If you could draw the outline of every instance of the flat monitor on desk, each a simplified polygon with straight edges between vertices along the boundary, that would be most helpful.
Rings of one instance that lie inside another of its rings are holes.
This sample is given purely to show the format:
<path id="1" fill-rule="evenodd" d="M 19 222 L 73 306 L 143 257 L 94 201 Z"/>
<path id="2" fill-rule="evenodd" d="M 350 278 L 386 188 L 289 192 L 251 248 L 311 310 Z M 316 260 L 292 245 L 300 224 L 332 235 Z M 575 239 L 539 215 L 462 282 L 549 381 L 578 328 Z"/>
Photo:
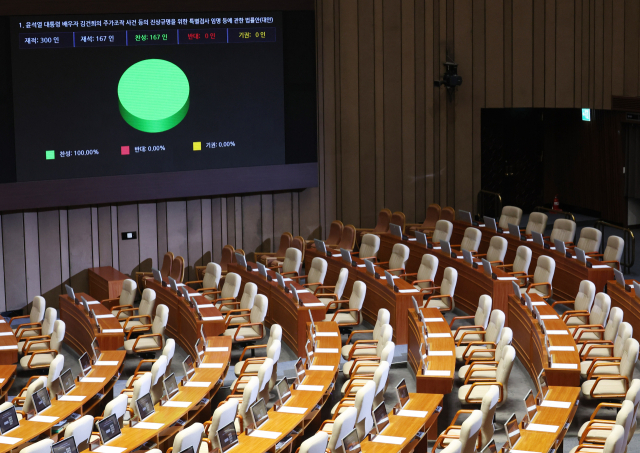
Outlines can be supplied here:
<path id="1" fill-rule="evenodd" d="M 280 405 L 284 405 L 289 398 L 290 398 L 291 394 L 290 388 L 286 378 L 284 378 L 276 383 L 276 389 L 278 397 L 279 403 Z"/>
<path id="2" fill-rule="evenodd" d="M 19 421 L 17 415 L 15 406 L 12 405 L 8 408 L 0 413 L 0 435 L 4 435 L 15 428 L 19 427 Z"/>
<path id="3" fill-rule="evenodd" d="M 524 299 L 528 309 L 533 315 L 533 304 L 530 295 L 525 291 L 523 294 Z"/>
<path id="4" fill-rule="evenodd" d="M 421 321 L 422 322 L 424 318 L 418 304 L 416 299 L 412 295 L 412 302 L 417 315 L 420 322 Z"/>
<path id="5" fill-rule="evenodd" d="M 181 288 L 180 286 L 180 291 L 184 299 L 190 304 L 191 304 L 191 297 L 189 294 L 188 288 L 186 286 L 182 286 Z M 192 305 L 196 306 L 196 309 L 199 313 L 199 311 L 197 308 L 197 304 L 194 302 Z"/>
<path id="6" fill-rule="evenodd" d="M 309 319 L 310 317 L 311 331 L 314 338 L 315 338 L 316 332 L 316 326 L 314 321 L 313 318 L 311 309 L 308 309 Z"/>
<path id="7" fill-rule="evenodd" d="M 623 286 L 621 287 L 626 288 L 626 283 L 624 278 L 624 274 L 620 271 L 616 269 L 613 269 L 614 273 L 615 279 L 618 285 Z"/>
<path id="8" fill-rule="evenodd" d="M 355 427 L 351 432 L 344 437 L 342 441 L 343 447 L 343 453 L 357 453 L 361 451 L 357 430 Z"/>
<path id="9" fill-rule="evenodd" d="M 483 258 L 482 257 L 482 261 L 483 269 L 484 273 L 489 276 L 492 276 L 493 273 L 491 263 L 487 260 Z"/>
<path id="10" fill-rule="evenodd" d="M 91 348 L 94 356 L 94 361 L 97 362 L 101 356 L 101 352 L 97 338 L 94 338 L 91 344 Z"/>
<path id="11" fill-rule="evenodd" d="M 558 239 L 554 239 L 554 245 L 556 250 L 564 255 L 566 254 L 566 247 L 564 241 Z"/>
<path id="12" fill-rule="evenodd" d="M 185 375 L 185 379 L 188 381 L 195 372 L 194 364 L 193 360 L 189 354 L 184 360 L 182 364 Z"/>
<path id="13" fill-rule="evenodd" d="M 260 398 L 259 400 L 253 403 L 250 407 L 251 412 L 254 424 L 254 429 L 257 429 L 268 420 L 268 414 L 266 405 L 264 399 Z"/>
<path id="14" fill-rule="evenodd" d="M 415 231 L 416 242 L 426 247 L 428 247 L 428 239 L 426 234 L 422 232 L 418 231 Z"/>
<path id="15" fill-rule="evenodd" d="M 537 407 L 535 397 L 530 389 L 523 399 L 523 401 L 525 408 L 525 415 L 529 424 L 534 420 L 533 419 L 537 412 Z"/>
<path id="16" fill-rule="evenodd" d="M 161 284 L 163 283 L 163 279 L 160 270 L 156 269 L 157 268 L 152 268 L 152 272 L 154 280 Z"/>
<path id="17" fill-rule="evenodd" d="M 497 447 L 494 439 L 492 438 L 488 444 L 482 449 L 480 453 L 497 453 Z"/>
<path id="18" fill-rule="evenodd" d="M 462 210 L 458 210 L 458 218 L 459 220 L 470 224 L 473 225 L 472 218 L 472 216 L 470 212 Z"/>
<path id="19" fill-rule="evenodd" d="M 393 276 L 389 272 L 385 270 L 385 276 L 388 286 L 392 288 L 393 289 L 395 285 L 394 286 Z"/>
<path id="20" fill-rule="evenodd" d="M 440 240 L 440 244 L 442 252 L 449 256 L 451 255 L 451 247 L 449 242 L 444 240 Z"/>
<path id="21" fill-rule="evenodd" d="M 36 413 L 39 414 L 47 409 L 51 406 L 51 403 L 48 388 L 44 387 L 32 394 L 32 402 L 35 408 Z"/>
<path id="22" fill-rule="evenodd" d="M 237 264 L 242 267 L 245 268 L 247 268 L 246 256 L 238 252 L 235 252 L 235 256 Z"/>
<path id="23" fill-rule="evenodd" d="M 540 401 L 544 401 L 548 392 L 548 384 L 544 367 L 540 372 L 537 378 L 537 381 L 540 394 Z"/>
<path id="24" fill-rule="evenodd" d="M 315 247 L 318 252 L 326 255 L 327 253 L 326 246 L 324 242 L 318 239 L 314 239 L 314 241 Z"/>
<path id="25" fill-rule="evenodd" d="M 267 278 L 267 270 L 264 264 L 263 264 L 259 262 L 255 264 L 257 264 L 259 274 L 263 276 L 265 278 Z"/>
<path id="26" fill-rule="evenodd" d="M 70 392 L 76 386 L 75 382 L 74 377 L 70 368 L 69 368 L 63 372 L 60 377 L 60 383 L 62 387 L 62 391 L 66 394 Z"/>
<path id="27" fill-rule="evenodd" d="M 70 286 L 65 284 L 65 286 L 66 292 L 69 298 L 76 303 L 80 303 L 80 302 L 76 297 L 73 288 Z"/>
<path id="28" fill-rule="evenodd" d="M 75 437 L 71 436 L 52 444 L 51 449 L 51 453 L 78 453 L 77 446 L 75 441 Z"/>
<path id="29" fill-rule="evenodd" d="M 585 265 L 587 261 L 587 257 L 585 251 L 575 246 L 574 250 L 576 258 L 577 261 Z"/>
<path id="30" fill-rule="evenodd" d="M 485 222 L 485 227 L 494 232 L 497 232 L 497 227 L 495 219 L 491 217 L 485 216 L 483 216 L 484 224 Z"/>
<path id="31" fill-rule="evenodd" d="M 352 261 L 351 252 L 343 248 L 340 248 L 340 250 L 342 258 L 343 261 L 349 264 L 351 264 Z"/>
<path id="32" fill-rule="evenodd" d="M 90 359 L 87 353 L 85 351 L 79 359 L 78 359 L 82 373 L 85 377 L 91 370 L 91 364 Z"/>
<path id="33" fill-rule="evenodd" d="M 375 275 L 375 269 L 374 264 L 371 260 L 367 259 L 364 260 L 366 271 L 367 269 L 367 273 L 371 275 Z"/>
<path id="34" fill-rule="evenodd" d="M 377 434 L 381 434 L 384 429 L 386 428 L 389 423 L 389 419 L 388 415 L 384 401 L 383 400 L 372 412 L 373 419 L 376 431 Z"/>
<path id="35" fill-rule="evenodd" d="M 168 276 L 169 284 L 171 289 L 178 294 L 179 294 L 179 290 L 178 289 L 176 280 L 170 276 Z"/>
<path id="36" fill-rule="evenodd" d="M 544 246 L 544 239 L 542 234 L 534 231 L 531 232 L 532 236 L 533 242 L 541 246 Z"/>
<path id="37" fill-rule="evenodd" d="M 155 412 L 155 410 L 150 393 L 146 393 L 146 394 L 142 396 L 136 400 L 136 405 L 138 412 L 139 418 L 139 422 L 144 420 Z"/>
<path id="38" fill-rule="evenodd" d="M 119 423 L 115 413 L 97 422 L 98 431 L 101 441 L 103 445 L 120 436 L 121 435 L 121 431 Z"/>
<path id="39" fill-rule="evenodd" d="M 89 307 L 88 302 L 84 296 L 81 296 L 81 300 L 86 313 L 89 314 L 90 312 L 90 311 Z"/>
<path id="40" fill-rule="evenodd" d="M 168 400 L 171 400 L 179 391 L 174 372 L 172 373 L 163 381 L 163 386 L 165 394 Z"/>
<path id="41" fill-rule="evenodd" d="M 391 223 L 389 225 L 390 229 L 390 233 L 394 236 L 400 238 L 401 240 L 403 235 L 402 233 L 402 229 L 399 225 Z"/>
<path id="42" fill-rule="evenodd" d="M 462 252 L 464 261 L 471 265 L 473 264 L 473 255 L 471 251 L 462 249 Z"/>
<path id="43" fill-rule="evenodd" d="M 408 389 L 404 378 L 397 384 L 396 389 L 396 394 L 401 407 L 404 407 L 409 400 L 410 399 Z"/>
<path id="44" fill-rule="evenodd" d="M 291 292 L 296 303 L 300 304 L 300 301 L 298 293 L 293 283 L 290 283 L 289 286 Z"/>
<path id="45" fill-rule="evenodd" d="M 302 383 L 304 379 L 305 375 L 305 370 L 302 358 L 298 358 L 298 359 L 295 364 L 296 376 L 296 381 L 298 385 Z"/>
<path id="46" fill-rule="evenodd" d="M 520 229 L 518 225 L 516 225 L 509 223 L 508 226 L 509 230 L 509 234 L 514 236 L 518 238 L 519 239 L 521 238 Z"/>
<path id="47" fill-rule="evenodd" d="M 634 290 L 635 294 L 635 297 L 638 298 L 640 297 L 640 283 L 634 280 L 633 283 Z"/>
<path id="48" fill-rule="evenodd" d="M 217 432 L 218 442 L 220 446 L 221 453 L 225 453 L 239 444 L 239 443 L 235 426 L 234 421 L 233 421 L 221 428 Z"/>
<path id="49" fill-rule="evenodd" d="M 279 287 L 283 289 L 286 287 L 285 282 L 283 277 L 280 273 L 276 272 L 276 276 L 278 284 Z"/>

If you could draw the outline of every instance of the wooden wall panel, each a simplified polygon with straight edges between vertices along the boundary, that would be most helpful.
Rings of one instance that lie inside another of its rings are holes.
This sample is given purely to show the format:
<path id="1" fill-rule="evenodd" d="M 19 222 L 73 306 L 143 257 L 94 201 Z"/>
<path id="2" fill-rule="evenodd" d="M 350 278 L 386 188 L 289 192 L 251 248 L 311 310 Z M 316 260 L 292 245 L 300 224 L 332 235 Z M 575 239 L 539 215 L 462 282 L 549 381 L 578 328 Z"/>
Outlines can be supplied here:
<path id="1" fill-rule="evenodd" d="M 139 264 L 139 271 L 144 272 L 150 272 L 152 267 L 158 268 L 158 241 L 157 220 L 157 205 L 154 203 L 142 203 L 137 205 L 138 213 L 138 224 Z"/>
<path id="2" fill-rule="evenodd" d="M 38 235 L 38 216 L 37 212 L 25 212 L 24 217 L 25 258 L 26 279 L 27 291 L 27 300 L 32 300 L 36 295 L 40 295 L 40 271 L 39 258 Z"/>
<path id="3" fill-rule="evenodd" d="M 22 213 L 3 215 L 2 232 L 4 263 L 6 263 L 4 270 L 6 305 L 6 310 L 12 310 L 20 308 L 28 301 L 27 296 L 25 266 L 25 253 L 24 244 L 25 246 L 23 215 Z"/>
<path id="4" fill-rule="evenodd" d="M 91 215 L 90 208 L 80 208 L 76 209 L 69 209 L 67 212 L 68 225 L 69 275 L 69 284 L 73 287 L 75 291 L 82 292 L 88 291 L 88 276 L 87 269 L 92 266 L 91 223 Z"/>
<path id="5" fill-rule="evenodd" d="M 197 199 L 187 201 L 187 255 L 190 259 L 185 264 L 185 272 L 184 281 L 192 281 L 196 279 L 194 266 L 198 266 L 207 265 L 203 262 L 202 217 L 202 200 Z"/>
<path id="6" fill-rule="evenodd" d="M 187 264 L 188 251 L 187 234 L 187 205 L 186 201 L 170 201 L 166 203 L 167 207 L 167 239 L 168 251 L 173 252 L 175 256 L 181 256 L 185 258 L 185 267 Z"/>
<path id="7" fill-rule="evenodd" d="M 118 205 L 118 230 L 119 268 L 121 272 L 128 274 L 133 274 L 139 270 L 140 257 L 139 253 L 138 206 L 134 204 Z M 126 232 L 136 232 L 136 239 L 130 239 L 122 240 L 122 233 Z"/>
<path id="8" fill-rule="evenodd" d="M 40 280 L 41 294 L 46 300 L 48 305 L 58 306 L 58 298 L 62 281 L 61 262 L 60 218 L 60 211 L 53 210 L 38 212 L 38 224 L 40 267 Z"/>

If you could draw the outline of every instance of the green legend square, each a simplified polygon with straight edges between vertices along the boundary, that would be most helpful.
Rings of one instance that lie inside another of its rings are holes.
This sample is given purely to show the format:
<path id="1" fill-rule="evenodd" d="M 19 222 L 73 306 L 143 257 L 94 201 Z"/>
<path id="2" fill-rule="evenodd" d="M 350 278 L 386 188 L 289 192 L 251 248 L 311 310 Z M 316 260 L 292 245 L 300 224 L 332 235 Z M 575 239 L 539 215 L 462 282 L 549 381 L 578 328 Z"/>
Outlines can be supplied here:
<path id="1" fill-rule="evenodd" d="M 51 160 L 55 159 L 55 151 L 53 150 L 47 150 L 46 153 L 46 160 Z"/>

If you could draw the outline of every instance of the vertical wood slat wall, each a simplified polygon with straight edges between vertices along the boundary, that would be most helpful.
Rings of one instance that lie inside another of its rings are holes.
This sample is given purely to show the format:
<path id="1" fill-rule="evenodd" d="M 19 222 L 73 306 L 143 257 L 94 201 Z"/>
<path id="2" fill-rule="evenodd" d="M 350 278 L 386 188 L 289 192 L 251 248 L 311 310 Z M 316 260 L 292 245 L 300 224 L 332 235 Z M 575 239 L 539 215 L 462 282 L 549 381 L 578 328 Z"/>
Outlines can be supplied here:
<path id="1" fill-rule="evenodd" d="M 66 209 L 0 215 L 0 310 L 19 309 L 40 292 L 53 304 L 67 281 L 80 290 L 87 290 L 86 267 L 110 264 L 126 273 L 150 269 L 167 249 L 184 256 L 192 279 L 192 266 L 219 259 L 222 246 L 229 243 L 248 252 L 270 250 L 284 230 L 307 237 L 319 236 L 336 217 L 359 226 L 372 226 L 381 207 L 404 211 L 409 222 L 421 221 L 430 202 L 471 209 L 480 186 L 480 108 L 510 108 L 529 107 L 610 109 L 612 95 L 636 96 L 640 95 L 640 6 L 636 0 L 315 0 L 317 31 L 318 131 L 319 188 L 296 192 Z M 463 81 L 452 103 L 443 88 L 433 88 L 433 81 L 441 76 L 446 59 L 457 61 Z M 137 230 L 138 240 L 121 241 L 120 232 Z"/>

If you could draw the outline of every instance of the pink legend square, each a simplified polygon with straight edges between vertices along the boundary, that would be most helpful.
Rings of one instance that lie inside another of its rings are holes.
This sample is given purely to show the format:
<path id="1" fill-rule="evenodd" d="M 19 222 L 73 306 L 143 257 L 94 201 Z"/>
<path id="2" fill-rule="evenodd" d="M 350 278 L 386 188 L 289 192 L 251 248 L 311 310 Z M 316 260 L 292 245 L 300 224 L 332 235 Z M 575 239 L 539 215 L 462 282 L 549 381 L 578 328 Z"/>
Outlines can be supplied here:
<path id="1" fill-rule="evenodd" d="M 121 146 L 121 155 L 129 155 L 130 153 L 130 147 L 128 146 Z"/>

